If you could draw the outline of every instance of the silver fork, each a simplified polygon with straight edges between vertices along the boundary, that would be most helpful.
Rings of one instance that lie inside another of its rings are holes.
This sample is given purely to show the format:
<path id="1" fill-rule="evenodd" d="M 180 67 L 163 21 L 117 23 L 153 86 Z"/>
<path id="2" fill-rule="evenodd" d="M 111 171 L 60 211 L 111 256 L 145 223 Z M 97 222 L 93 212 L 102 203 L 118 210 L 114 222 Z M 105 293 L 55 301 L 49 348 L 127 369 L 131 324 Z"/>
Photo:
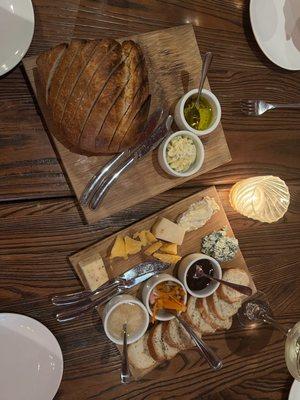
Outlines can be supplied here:
<path id="1" fill-rule="evenodd" d="M 263 100 L 242 100 L 241 103 L 241 111 L 245 114 L 251 116 L 257 116 L 262 114 L 270 110 L 279 108 L 282 109 L 300 109 L 300 103 L 268 103 Z"/>

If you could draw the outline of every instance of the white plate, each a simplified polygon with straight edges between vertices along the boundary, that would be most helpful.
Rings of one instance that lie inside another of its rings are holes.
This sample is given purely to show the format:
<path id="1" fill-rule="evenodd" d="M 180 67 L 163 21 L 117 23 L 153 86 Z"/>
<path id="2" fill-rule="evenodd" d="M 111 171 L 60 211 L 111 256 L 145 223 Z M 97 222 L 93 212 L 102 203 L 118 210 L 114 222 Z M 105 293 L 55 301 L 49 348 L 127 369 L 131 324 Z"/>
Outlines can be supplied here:
<path id="1" fill-rule="evenodd" d="M 0 400 L 52 400 L 58 389 L 61 381 L 63 370 L 63 359 L 60 347 L 56 339 L 50 331 L 38 321 L 23 315 L 7 313 L 0 313 Z"/>
<path id="2" fill-rule="evenodd" d="M 6 73 L 18 64 L 21 59 L 23 58 L 29 47 L 33 36 L 34 28 L 34 13 L 31 0 L 0 0 L 0 76 Z"/>
<path id="3" fill-rule="evenodd" d="M 300 382 L 295 380 L 294 381 L 290 390 L 289 396 L 288 400 L 299 400 L 300 398 Z"/>
<path id="4" fill-rule="evenodd" d="M 272 62 L 285 69 L 290 70 L 300 70 L 300 0 L 250 0 L 250 19 L 254 35 L 261 49 Z"/>

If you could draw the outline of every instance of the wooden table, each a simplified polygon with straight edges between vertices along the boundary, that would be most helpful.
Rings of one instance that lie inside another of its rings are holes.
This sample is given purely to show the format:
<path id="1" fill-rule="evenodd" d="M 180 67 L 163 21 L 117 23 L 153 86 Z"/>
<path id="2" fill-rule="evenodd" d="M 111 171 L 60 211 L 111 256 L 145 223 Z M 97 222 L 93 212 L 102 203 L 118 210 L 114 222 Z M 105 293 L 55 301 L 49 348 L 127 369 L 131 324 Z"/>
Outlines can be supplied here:
<path id="1" fill-rule="evenodd" d="M 300 318 L 300 197 L 300 113 L 296 111 L 275 111 L 258 118 L 244 117 L 239 110 L 239 101 L 243 98 L 262 98 L 275 101 L 299 101 L 300 72 L 283 71 L 268 61 L 258 48 L 250 27 L 247 0 L 127 0 L 114 1 L 84 0 L 34 0 L 36 19 L 35 35 L 28 54 L 33 55 L 71 37 L 86 37 L 97 32 L 102 36 L 119 37 L 189 23 L 194 24 L 200 51 L 214 51 L 215 57 L 209 76 L 212 88 L 220 100 L 223 110 L 223 124 L 233 159 L 231 163 L 135 207 L 92 226 L 84 225 L 76 204 L 42 124 L 21 67 L 17 67 L 0 81 L 0 215 L 1 219 L 0 242 L 0 310 L 27 314 L 47 325 L 57 337 L 63 349 L 65 364 L 64 378 L 56 399 L 68 400 L 105 399 L 197 399 L 212 400 L 269 399 L 286 399 L 292 380 L 284 364 L 284 343 L 280 333 L 262 328 L 251 345 L 242 347 L 238 374 L 233 373 L 230 359 L 225 360 L 222 384 L 214 384 L 213 374 L 186 373 L 200 357 L 183 357 L 173 367 L 174 379 L 164 379 L 164 369 L 160 370 L 160 379 L 146 378 L 142 381 L 125 387 L 118 384 L 119 354 L 106 338 L 96 312 L 72 324 L 59 325 L 53 317 L 54 310 L 49 301 L 51 294 L 78 290 L 81 286 L 66 258 L 70 254 L 208 185 L 216 185 L 235 233 L 258 288 L 266 292 L 276 316 L 289 327 Z M 245 218 L 233 211 L 229 205 L 228 192 L 233 183 L 242 178 L 262 174 L 275 174 L 286 180 L 291 192 L 291 203 L 289 211 L 281 221 L 272 225 L 262 224 Z M 207 378 L 207 385 L 199 389 L 199 382 Z"/>

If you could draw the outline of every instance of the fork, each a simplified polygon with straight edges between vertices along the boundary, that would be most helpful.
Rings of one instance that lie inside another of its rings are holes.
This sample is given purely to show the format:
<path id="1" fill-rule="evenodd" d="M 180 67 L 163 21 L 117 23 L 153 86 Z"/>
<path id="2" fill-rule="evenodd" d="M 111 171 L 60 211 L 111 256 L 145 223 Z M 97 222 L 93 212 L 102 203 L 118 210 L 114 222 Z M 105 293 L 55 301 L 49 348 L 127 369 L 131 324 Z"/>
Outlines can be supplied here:
<path id="1" fill-rule="evenodd" d="M 242 100 L 241 103 L 241 111 L 245 114 L 251 116 L 257 116 L 262 114 L 270 110 L 278 108 L 285 109 L 300 109 L 300 103 L 270 103 L 266 102 L 263 100 Z"/>

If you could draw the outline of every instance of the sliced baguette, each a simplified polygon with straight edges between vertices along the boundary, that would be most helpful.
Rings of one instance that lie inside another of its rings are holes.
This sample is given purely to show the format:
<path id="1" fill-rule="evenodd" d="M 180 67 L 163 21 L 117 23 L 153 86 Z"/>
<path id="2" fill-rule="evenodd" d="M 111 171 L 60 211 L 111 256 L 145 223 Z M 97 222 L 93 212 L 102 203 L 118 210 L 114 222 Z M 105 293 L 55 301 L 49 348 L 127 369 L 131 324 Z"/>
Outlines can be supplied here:
<path id="1" fill-rule="evenodd" d="M 249 275 L 244 271 L 240 269 L 234 268 L 232 268 L 224 271 L 223 278 L 224 280 L 230 282 L 246 286 L 248 286 L 250 282 Z M 233 303 L 240 300 L 245 297 L 244 295 L 237 291 L 225 285 L 221 284 L 218 290 L 218 293 L 219 297 L 226 301 L 230 303 Z"/>
<path id="2" fill-rule="evenodd" d="M 163 322 L 162 325 L 162 338 L 161 336 L 163 350 L 164 354 L 164 359 L 166 360 L 170 360 L 176 356 L 180 349 L 176 346 L 173 346 L 168 343 L 165 339 L 165 335 L 166 331 L 168 328 L 168 324 L 167 322 Z"/>
<path id="3" fill-rule="evenodd" d="M 225 301 L 218 296 L 217 292 L 214 292 L 207 300 L 210 308 L 217 317 L 222 320 L 225 320 L 233 316 L 237 312 L 241 305 L 241 301 L 238 301 L 234 303 L 229 303 Z"/>
<path id="4" fill-rule="evenodd" d="M 147 342 L 148 342 L 148 338 L 149 334 L 147 332 L 145 335 L 136 342 L 129 345 L 128 348 L 128 359 L 131 366 L 136 369 L 140 370 L 144 370 L 155 367 L 156 362 L 150 355 Z"/>
<path id="5" fill-rule="evenodd" d="M 184 350 L 190 348 L 194 346 L 194 343 L 186 331 L 178 321 L 177 319 L 173 319 L 169 321 L 168 322 L 165 330 L 163 333 L 163 338 L 165 342 L 171 346 L 180 350 Z"/>
<path id="6" fill-rule="evenodd" d="M 190 297 L 187 304 L 187 311 L 181 315 L 186 319 L 186 321 L 189 323 L 194 327 L 196 331 L 201 333 L 202 335 L 215 332 L 215 330 L 210 324 L 205 321 L 202 314 L 202 310 L 201 310 L 197 307 L 196 306 L 196 302 L 197 298 L 193 297 Z"/>
<path id="7" fill-rule="evenodd" d="M 152 327 L 150 331 L 147 342 L 148 344 L 149 352 L 151 356 L 155 361 L 160 362 L 165 360 L 165 356 L 162 341 L 162 330 L 163 324 L 159 323 Z"/>
<path id="8" fill-rule="evenodd" d="M 225 320 L 219 319 L 210 308 L 209 306 L 206 298 L 202 298 L 204 299 L 198 299 L 195 306 L 199 307 L 202 312 L 203 319 L 216 330 L 229 330 L 232 324 L 232 318 L 228 318 Z"/>

